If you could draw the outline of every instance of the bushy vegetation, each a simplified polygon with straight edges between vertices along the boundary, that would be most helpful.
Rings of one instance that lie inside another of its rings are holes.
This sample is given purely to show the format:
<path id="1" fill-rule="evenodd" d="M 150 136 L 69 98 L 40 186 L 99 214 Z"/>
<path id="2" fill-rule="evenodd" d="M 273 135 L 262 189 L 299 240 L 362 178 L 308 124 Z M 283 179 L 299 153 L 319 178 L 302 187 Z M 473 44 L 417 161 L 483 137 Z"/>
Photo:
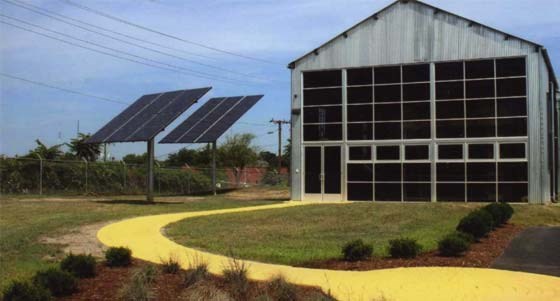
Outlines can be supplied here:
<path id="1" fill-rule="evenodd" d="M 208 264 L 200 258 L 197 257 L 192 259 L 189 263 L 189 269 L 185 273 L 183 282 L 185 287 L 189 287 L 194 285 L 199 282 L 206 279 L 208 276 Z"/>
<path id="2" fill-rule="evenodd" d="M 283 276 L 279 275 L 270 280 L 268 284 L 268 288 L 269 292 L 273 298 L 273 300 L 282 301 L 292 301 L 297 300 L 297 287 L 294 285 L 286 281 L 286 280 Z"/>
<path id="3" fill-rule="evenodd" d="M 455 232 L 450 234 L 449 234 L 443 238 L 438 242 L 438 250 L 441 256 L 458 256 L 468 250 L 472 241 L 472 237 L 470 235 L 460 232 Z"/>
<path id="4" fill-rule="evenodd" d="M 229 286 L 233 294 L 237 299 L 241 300 L 245 300 L 247 296 L 249 289 L 248 272 L 248 268 L 247 264 L 242 261 L 232 257 L 229 261 L 228 266 L 222 270 L 225 281 Z"/>
<path id="5" fill-rule="evenodd" d="M 157 272 L 155 268 L 151 265 L 149 265 L 142 268 L 135 270 L 132 275 L 129 281 L 121 288 L 119 296 L 121 300 L 126 301 L 147 301 L 153 299 L 153 293 L 149 286 L 155 281 L 155 279 Z"/>
<path id="6" fill-rule="evenodd" d="M 459 231 L 472 235 L 477 240 L 487 235 L 493 228 L 494 221 L 493 220 L 492 215 L 485 210 L 479 209 L 471 212 L 460 221 L 456 229 Z"/>
<path id="7" fill-rule="evenodd" d="M 127 266 L 131 264 L 132 256 L 132 252 L 129 248 L 123 247 L 110 247 L 105 253 L 106 264 L 111 267 L 120 267 Z"/>
<path id="8" fill-rule="evenodd" d="M 13 280 L 3 291 L 3 301 L 48 301 L 52 300 L 51 292 L 45 288 L 41 286 L 36 285 L 28 281 Z"/>
<path id="9" fill-rule="evenodd" d="M 397 239 L 389 240 L 389 253 L 392 258 L 413 258 L 417 256 L 420 252 L 422 248 L 420 244 L 414 239 L 408 238 L 401 238 Z"/>
<path id="10" fill-rule="evenodd" d="M 351 261 L 351 262 L 363 260 L 370 258 L 373 252 L 373 246 L 370 244 L 365 244 L 362 239 L 358 239 L 350 242 L 344 245 L 342 249 L 343 259 L 347 261 Z"/>
<path id="11" fill-rule="evenodd" d="M 72 254 L 69 254 L 61 261 L 60 266 L 61 269 L 70 273 L 79 278 L 85 278 L 94 277 L 96 273 L 96 261 L 94 257 L 90 255 L 80 254 L 76 255 Z"/>
<path id="12" fill-rule="evenodd" d="M 73 294 L 77 289 L 77 281 L 75 277 L 71 274 L 69 272 L 63 271 L 58 268 L 49 268 L 49 269 L 42 271 L 37 272 L 33 278 L 33 282 L 35 285 L 43 287 L 49 290 L 52 295 L 57 297 L 62 296 L 67 296 Z"/>
<path id="13" fill-rule="evenodd" d="M 161 263 L 162 271 L 167 274 L 175 274 L 179 272 L 181 268 L 181 266 L 178 257 L 175 255 L 171 254 L 167 259 L 162 258 L 160 259 Z"/>

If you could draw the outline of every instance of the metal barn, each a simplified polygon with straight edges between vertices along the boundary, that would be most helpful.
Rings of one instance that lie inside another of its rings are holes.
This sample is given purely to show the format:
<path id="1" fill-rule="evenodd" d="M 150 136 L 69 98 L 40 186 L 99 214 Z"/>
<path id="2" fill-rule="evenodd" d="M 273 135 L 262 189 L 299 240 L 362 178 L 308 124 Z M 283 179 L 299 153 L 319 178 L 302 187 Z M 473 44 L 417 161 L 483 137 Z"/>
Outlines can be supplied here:
<path id="1" fill-rule="evenodd" d="M 291 63 L 291 107 L 292 137 L 291 196 L 292 200 L 432 202 L 441 201 L 464 202 L 492 202 L 496 201 L 546 203 L 557 197 L 558 188 L 558 85 L 546 49 L 540 45 L 489 27 L 421 2 L 400 0 L 392 4 Z"/>

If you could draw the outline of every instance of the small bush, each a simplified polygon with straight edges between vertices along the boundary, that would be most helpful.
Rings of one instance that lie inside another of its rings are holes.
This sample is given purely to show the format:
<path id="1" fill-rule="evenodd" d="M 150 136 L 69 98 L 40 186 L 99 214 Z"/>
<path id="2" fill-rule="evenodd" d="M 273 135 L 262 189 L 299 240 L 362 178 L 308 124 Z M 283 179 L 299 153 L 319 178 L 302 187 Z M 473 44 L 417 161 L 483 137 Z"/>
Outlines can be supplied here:
<path id="1" fill-rule="evenodd" d="M 23 281 L 15 280 L 10 283 L 3 291 L 3 301 L 24 301 L 28 300 L 37 301 L 48 301 L 52 300 L 51 294 L 45 287 L 39 286 L 33 284 L 28 281 Z"/>
<path id="2" fill-rule="evenodd" d="M 71 274 L 69 272 L 63 271 L 57 268 L 49 268 L 49 269 L 42 271 L 37 272 L 33 279 L 33 282 L 35 285 L 43 287 L 49 290 L 53 296 L 67 296 L 73 294 L 77 289 L 77 281 L 75 277 Z"/>
<path id="3" fill-rule="evenodd" d="M 417 256 L 422 249 L 421 245 L 419 245 L 415 239 L 407 238 L 402 238 L 389 241 L 389 254 L 394 258 L 413 258 Z"/>
<path id="4" fill-rule="evenodd" d="M 487 234 L 492 230 L 493 220 L 491 215 L 485 210 L 480 210 L 480 209 L 471 212 L 460 221 L 456 229 L 459 231 L 472 235 L 477 240 L 483 237 Z"/>
<path id="5" fill-rule="evenodd" d="M 81 278 L 85 278 L 94 277 L 96 273 L 96 261 L 94 257 L 90 255 L 78 254 L 80 255 L 69 254 L 62 260 L 60 264 L 60 268 L 64 271 L 70 272 L 72 274 L 76 277 Z"/>
<path id="6" fill-rule="evenodd" d="M 497 203 L 491 203 L 491 204 L 484 206 L 482 209 L 486 211 L 492 216 L 493 222 L 493 227 L 495 228 L 504 224 L 507 220 L 505 209 L 505 208 Z"/>
<path id="7" fill-rule="evenodd" d="M 126 301 L 147 301 L 153 299 L 153 294 L 149 286 L 150 284 L 154 282 L 157 271 L 151 264 L 140 269 L 135 270 L 132 275 L 128 283 L 123 286 L 120 291 L 120 299 Z"/>
<path id="8" fill-rule="evenodd" d="M 509 221 L 513 215 L 514 211 L 513 207 L 509 204 L 504 202 L 502 202 L 498 203 L 501 208 L 502 208 L 504 216 L 504 223 L 508 223 L 506 222 Z"/>
<path id="9" fill-rule="evenodd" d="M 291 283 L 287 282 L 283 276 L 277 276 L 271 280 L 268 284 L 268 289 L 274 300 L 281 301 L 292 301 L 297 300 L 297 287 Z"/>
<path id="10" fill-rule="evenodd" d="M 469 236 L 465 234 L 460 232 L 455 232 L 457 233 L 452 233 L 446 236 L 438 242 L 438 249 L 439 253 L 443 256 L 460 256 L 463 252 L 467 251 L 470 246 L 471 241 Z"/>
<path id="11" fill-rule="evenodd" d="M 112 247 L 107 250 L 105 254 L 106 264 L 111 267 L 119 267 L 130 266 L 132 258 L 132 253 L 130 249 L 125 247 Z"/>
<path id="12" fill-rule="evenodd" d="M 189 287 L 201 281 L 206 279 L 208 276 L 208 267 L 207 263 L 200 258 L 194 258 L 189 264 L 189 269 L 185 272 L 184 283 L 185 287 Z"/>
<path id="13" fill-rule="evenodd" d="M 232 257 L 229 262 L 228 266 L 224 268 L 222 272 L 225 280 L 229 285 L 233 294 L 237 299 L 244 300 L 246 299 L 249 290 L 248 271 L 248 266 L 242 261 Z"/>
<path id="14" fill-rule="evenodd" d="M 364 260 L 370 258 L 373 252 L 373 246 L 370 244 L 365 244 L 361 239 L 357 239 L 359 240 L 352 241 L 343 246 L 342 251 L 343 256 L 344 260 L 353 262 L 355 261 Z"/>
<path id="15" fill-rule="evenodd" d="M 179 260 L 177 257 L 178 256 L 170 255 L 168 259 L 160 259 L 162 267 L 162 271 L 167 274 L 175 274 L 179 272 L 181 268 L 181 266 Z"/>

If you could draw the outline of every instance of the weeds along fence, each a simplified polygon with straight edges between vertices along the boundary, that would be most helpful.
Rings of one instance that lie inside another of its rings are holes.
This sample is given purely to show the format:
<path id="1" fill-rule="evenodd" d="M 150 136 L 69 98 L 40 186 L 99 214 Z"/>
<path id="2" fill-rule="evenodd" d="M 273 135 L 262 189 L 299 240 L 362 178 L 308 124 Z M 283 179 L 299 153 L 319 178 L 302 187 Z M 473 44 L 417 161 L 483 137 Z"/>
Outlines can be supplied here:
<path id="1" fill-rule="evenodd" d="M 144 194 L 146 189 L 146 165 L 127 164 L 121 161 L 97 162 L 62 160 L 49 160 L 29 158 L 0 158 L 0 191 L 1 195 L 19 194 L 42 195 L 79 195 L 88 194 L 93 195 Z M 157 195 L 185 195 L 205 193 L 212 190 L 211 169 L 207 168 L 163 167 L 156 164 L 154 171 L 154 190 Z M 260 169 L 248 168 L 242 171 L 237 171 L 233 169 L 217 169 L 217 181 L 218 189 L 229 189 L 241 187 L 260 185 L 276 185 L 286 182 L 286 176 Z"/>

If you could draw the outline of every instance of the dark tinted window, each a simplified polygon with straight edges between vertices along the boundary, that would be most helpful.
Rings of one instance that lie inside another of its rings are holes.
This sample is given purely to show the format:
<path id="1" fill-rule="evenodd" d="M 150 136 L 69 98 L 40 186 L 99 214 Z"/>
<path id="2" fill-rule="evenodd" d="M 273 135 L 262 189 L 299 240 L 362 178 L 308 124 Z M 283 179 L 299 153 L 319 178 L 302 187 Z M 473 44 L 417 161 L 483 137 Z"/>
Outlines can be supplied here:
<path id="1" fill-rule="evenodd" d="M 351 106 L 347 106 L 347 118 L 348 122 L 359 121 L 372 121 L 373 119 L 373 106 L 371 105 L 353 105 Z"/>
<path id="2" fill-rule="evenodd" d="M 496 199 L 496 184 L 478 184 L 480 183 L 472 184 L 468 183 L 467 186 L 467 200 L 471 202 L 494 202 Z"/>
<path id="3" fill-rule="evenodd" d="M 461 82 L 440 82 L 436 83 L 436 99 L 460 99 L 464 98 L 464 82 L 460 81 Z"/>
<path id="4" fill-rule="evenodd" d="M 465 179 L 465 163 L 436 163 L 436 169 L 437 181 L 442 182 L 463 182 Z"/>
<path id="5" fill-rule="evenodd" d="M 438 148 L 438 158 L 441 159 L 463 159 L 463 146 L 461 145 L 439 145 Z"/>
<path id="6" fill-rule="evenodd" d="M 494 145 L 492 144 L 470 144 L 469 143 L 468 148 L 469 159 L 490 159 L 494 158 Z"/>
<path id="7" fill-rule="evenodd" d="M 375 107 L 375 120 L 378 121 L 382 121 L 401 120 L 401 104 L 376 104 Z"/>
<path id="8" fill-rule="evenodd" d="M 375 124 L 375 139 L 380 140 L 401 139 L 401 123 L 399 122 L 380 122 Z"/>
<path id="9" fill-rule="evenodd" d="M 304 88 L 321 87 L 342 86 L 342 74 L 341 70 L 332 70 L 330 71 L 317 71 L 305 72 L 303 73 L 304 83 Z"/>
<path id="10" fill-rule="evenodd" d="M 522 96 L 526 95 L 526 82 L 525 78 L 513 78 L 509 79 L 497 79 L 497 96 L 499 97 L 518 96 Z"/>
<path id="11" fill-rule="evenodd" d="M 375 102 L 400 102 L 401 100 L 401 85 L 389 85 L 385 86 L 375 86 Z"/>
<path id="12" fill-rule="evenodd" d="M 401 83 L 400 66 L 390 66 L 388 67 L 378 67 L 374 68 L 374 74 L 375 82 L 376 84 L 395 83 Z"/>
<path id="13" fill-rule="evenodd" d="M 528 184 L 522 183 L 498 183 L 498 200 L 502 202 L 528 202 Z"/>
<path id="14" fill-rule="evenodd" d="M 463 61 L 459 62 L 455 62 L 437 63 L 435 64 L 436 70 L 436 80 L 450 80 L 463 79 Z"/>
<path id="15" fill-rule="evenodd" d="M 496 60 L 496 76 L 499 77 L 522 76 L 524 76 L 526 72 L 525 59 L 523 58 L 509 58 L 505 59 L 500 59 Z"/>
<path id="16" fill-rule="evenodd" d="M 348 103 L 369 103 L 373 102 L 373 94 L 372 87 L 367 86 L 365 87 L 351 87 L 347 88 L 347 99 Z"/>
<path id="17" fill-rule="evenodd" d="M 326 106 L 324 107 L 304 107 L 303 111 L 304 113 L 304 123 L 314 123 L 335 122 L 342 122 L 342 106 Z"/>
<path id="18" fill-rule="evenodd" d="M 464 118 L 464 101 L 437 101 L 436 104 L 436 117 L 437 119 L 460 118 Z"/>
<path id="19" fill-rule="evenodd" d="M 372 123 L 350 123 L 352 124 L 347 124 L 347 139 L 350 140 L 373 140 L 373 127 Z"/>
<path id="20" fill-rule="evenodd" d="M 495 97 L 495 85 L 494 80 L 478 80 L 474 81 L 466 81 L 466 98 L 478 98 Z"/>
<path id="21" fill-rule="evenodd" d="M 404 163 L 403 166 L 403 181 L 418 182 L 430 182 L 431 176 L 431 167 L 430 163 Z"/>
<path id="22" fill-rule="evenodd" d="M 403 133 L 404 139 L 426 139 L 430 138 L 431 134 L 430 121 L 415 121 L 411 122 L 403 122 Z"/>
<path id="23" fill-rule="evenodd" d="M 403 186 L 403 200 L 411 202 L 429 202 L 431 199 L 431 185 L 422 183 L 405 183 Z"/>
<path id="24" fill-rule="evenodd" d="M 403 82 L 414 82 L 429 81 L 430 79 L 430 74 L 429 64 L 423 64 L 419 65 L 406 65 L 402 67 L 403 77 Z"/>
<path id="25" fill-rule="evenodd" d="M 375 200 L 378 201 L 401 201 L 401 184 L 391 183 L 376 183 L 375 186 Z"/>
<path id="26" fill-rule="evenodd" d="M 495 117 L 495 99 L 483 99 L 481 100 L 470 100 L 466 101 L 466 107 L 467 111 L 466 112 L 467 118 L 488 117 Z"/>
<path id="27" fill-rule="evenodd" d="M 474 137 L 496 137 L 495 128 L 495 119 L 468 119 L 467 122 L 467 137 L 471 138 Z"/>
<path id="28" fill-rule="evenodd" d="M 372 148 L 368 146 L 352 146 L 354 147 L 349 147 L 349 159 L 352 160 L 371 160 L 372 158 Z"/>
<path id="29" fill-rule="evenodd" d="M 526 162 L 498 162 L 498 181 L 524 182 L 528 180 L 528 171 Z"/>
<path id="30" fill-rule="evenodd" d="M 351 164 L 347 164 L 348 170 L 348 181 L 365 181 L 363 182 L 373 181 L 373 164 L 357 164 L 353 163 Z"/>
<path id="31" fill-rule="evenodd" d="M 376 152 L 376 156 L 377 160 L 400 160 L 400 147 L 398 146 L 377 146 Z"/>
<path id="32" fill-rule="evenodd" d="M 421 102 L 419 103 L 404 103 L 403 106 L 403 119 L 406 120 L 415 120 L 430 119 L 430 103 L 428 102 Z"/>
<path id="33" fill-rule="evenodd" d="M 500 157 L 501 158 L 510 159 L 521 158 L 525 158 L 526 154 L 525 153 L 525 144 L 521 143 L 504 143 L 499 145 Z"/>
<path id="34" fill-rule="evenodd" d="M 467 79 L 478 78 L 490 78 L 494 77 L 494 64 L 493 60 L 479 60 L 475 61 L 465 61 L 466 77 Z"/>
<path id="35" fill-rule="evenodd" d="M 465 201 L 465 184 L 447 183 L 438 183 L 436 187 L 437 191 L 437 198 L 438 202 L 441 201 L 461 202 Z"/>
<path id="36" fill-rule="evenodd" d="M 497 120 L 498 126 L 498 136 L 502 137 L 519 136 L 527 136 L 527 118 L 501 118 Z"/>
<path id="37" fill-rule="evenodd" d="M 321 125 L 304 125 L 304 140 L 307 141 L 336 140 L 342 140 L 342 124 L 323 124 Z"/>
<path id="38" fill-rule="evenodd" d="M 464 120 L 447 120 L 443 121 L 439 120 L 436 123 L 436 130 L 437 138 L 464 138 Z"/>
<path id="39" fill-rule="evenodd" d="M 373 184 L 371 183 L 348 183 L 348 200 L 353 201 L 369 201 L 373 200 Z"/>
<path id="40" fill-rule="evenodd" d="M 406 145 L 405 148 L 405 160 L 425 160 L 429 159 L 429 146 L 427 145 Z"/>
<path id="41" fill-rule="evenodd" d="M 303 100 L 304 106 L 317 105 L 342 104 L 342 88 L 334 88 L 332 89 L 322 89 L 308 90 L 304 90 L 304 98 Z"/>
<path id="42" fill-rule="evenodd" d="M 347 72 L 347 84 L 350 85 L 365 85 L 372 84 L 372 68 L 363 68 L 359 69 L 348 69 Z"/>
<path id="43" fill-rule="evenodd" d="M 305 193 L 321 193 L 321 182 L 320 178 L 321 170 L 321 147 L 305 147 Z"/>
<path id="44" fill-rule="evenodd" d="M 431 84 L 428 83 L 424 84 L 407 84 L 403 85 L 403 101 L 412 101 L 429 100 L 430 98 L 430 85 Z"/>
<path id="45" fill-rule="evenodd" d="M 401 164 L 399 163 L 377 163 L 379 164 L 375 164 L 375 181 L 395 181 L 400 182 L 401 180 Z"/>
<path id="46" fill-rule="evenodd" d="M 489 163 L 478 162 L 474 163 L 467 163 L 467 181 L 486 181 L 495 182 L 496 178 L 496 168 L 495 163 Z"/>
<path id="47" fill-rule="evenodd" d="M 527 106 L 525 98 L 508 98 L 506 99 L 498 99 L 497 101 L 498 117 L 515 116 L 527 116 Z"/>

